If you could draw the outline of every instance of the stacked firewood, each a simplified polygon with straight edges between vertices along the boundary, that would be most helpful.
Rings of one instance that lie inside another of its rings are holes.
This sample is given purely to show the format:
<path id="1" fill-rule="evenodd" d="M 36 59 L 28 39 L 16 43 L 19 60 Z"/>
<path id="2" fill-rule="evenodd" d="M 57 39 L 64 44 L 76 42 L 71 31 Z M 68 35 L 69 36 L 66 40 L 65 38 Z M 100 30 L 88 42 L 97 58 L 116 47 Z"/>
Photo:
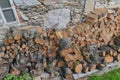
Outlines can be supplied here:
<path id="1" fill-rule="evenodd" d="M 120 12 L 118 11 L 114 14 L 107 14 L 106 10 L 104 9 L 99 9 L 101 10 L 97 10 L 93 11 L 86 17 L 85 22 L 72 29 L 73 28 L 68 28 L 64 30 L 60 31 L 55 28 L 56 25 L 51 29 L 46 30 L 46 31 L 39 27 L 40 28 L 32 29 L 19 29 L 14 27 L 9 30 L 5 36 L 4 41 L 0 48 L 0 64 L 2 64 L 6 63 L 10 65 L 10 73 L 17 75 L 24 74 L 22 73 L 28 72 L 35 76 L 39 75 L 44 72 L 50 73 L 51 77 L 52 77 L 60 75 L 60 76 L 64 77 L 68 80 L 73 79 L 72 73 L 77 73 L 82 73 L 80 72 L 86 73 L 86 72 L 95 70 L 96 68 L 100 70 L 104 68 L 107 64 L 116 61 L 120 61 L 120 37 L 118 36 L 117 36 L 119 32 L 119 24 Z"/>

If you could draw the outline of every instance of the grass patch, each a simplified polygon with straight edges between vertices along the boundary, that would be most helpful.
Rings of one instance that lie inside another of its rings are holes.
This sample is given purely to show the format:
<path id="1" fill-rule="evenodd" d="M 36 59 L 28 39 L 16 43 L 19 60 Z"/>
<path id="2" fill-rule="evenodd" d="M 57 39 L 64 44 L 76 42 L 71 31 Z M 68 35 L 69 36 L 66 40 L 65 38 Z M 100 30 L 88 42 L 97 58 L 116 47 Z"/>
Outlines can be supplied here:
<path id="1" fill-rule="evenodd" d="M 114 70 L 104 74 L 105 75 L 100 76 L 96 75 L 91 76 L 88 80 L 120 80 L 120 68 L 115 70 Z"/>

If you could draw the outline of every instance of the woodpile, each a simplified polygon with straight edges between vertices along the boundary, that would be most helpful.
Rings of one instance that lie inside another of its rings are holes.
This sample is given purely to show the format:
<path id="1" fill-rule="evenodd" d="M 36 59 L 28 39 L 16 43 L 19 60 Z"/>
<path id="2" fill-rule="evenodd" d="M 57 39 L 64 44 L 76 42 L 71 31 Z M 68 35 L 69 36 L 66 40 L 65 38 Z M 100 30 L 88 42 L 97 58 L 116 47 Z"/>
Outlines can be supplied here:
<path id="1" fill-rule="evenodd" d="M 86 73 L 86 72 L 95 70 L 96 68 L 100 70 L 104 68 L 107 64 L 116 61 L 120 61 L 120 36 L 118 35 L 120 30 L 120 24 L 119 26 L 120 20 L 120 13 L 116 12 L 115 14 L 107 14 L 107 10 L 105 9 L 100 9 L 98 10 L 92 11 L 86 18 L 85 22 L 80 24 L 74 28 L 68 28 L 64 30 L 60 31 L 55 28 L 46 30 L 46 31 L 41 28 L 31 29 L 24 29 L 11 28 L 5 36 L 4 41 L 0 48 L 0 64 L 2 64 L 6 63 L 10 65 L 10 72 L 15 75 L 19 75 L 28 72 L 35 76 L 40 75 L 40 73 L 44 72 L 48 72 L 51 76 L 52 77 L 57 76 L 59 75 L 55 73 L 58 72 L 60 76 L 64 77 L 68 80 L 72 79 L 73 78 L 72 74 L 75 73 L 82 73 L 80 72 Z"/>

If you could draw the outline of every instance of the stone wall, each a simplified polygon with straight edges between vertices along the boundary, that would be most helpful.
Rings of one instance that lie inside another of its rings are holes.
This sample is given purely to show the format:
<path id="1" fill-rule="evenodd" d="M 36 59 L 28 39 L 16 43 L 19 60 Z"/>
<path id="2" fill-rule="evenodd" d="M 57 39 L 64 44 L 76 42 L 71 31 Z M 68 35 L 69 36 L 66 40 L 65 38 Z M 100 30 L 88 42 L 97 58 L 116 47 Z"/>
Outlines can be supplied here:
<path id="1" fill-rule="evenodd" d="M 75 25 L 76 23 L 80 23 L 81 22 L 83 17 L 84 17 L 83 15 L 85 11 L 86 10 L 91 8 L 92 11 L 92 7 L 94 8 L 93 9 L 101 8 L 106 7 L 108 7 L 108 5 L 118 5 L 120 4 L 120 0 L 92 0 L 90 1 L 95 1 L 94 3 L 88 2 L 91 0 L 39 0 L 40 4 L 41 5 L 29 6 L 30 7 L 26 6 L 19 7 L 23 14 L 25 14 L 28 18 L 30 20 L 26 20 L 27 25 L 33 25 L 38 26 L 38 25 L 42 27 L 47 27 L 49 28 L 58 23 L 61 23 L 57 25 L 63 28 L 69 23 Z M 87 5 L 88 5 L 88 7 L 84 7 Z M 95 5 L 94 6 L 91 7 L 91 5 Z M 61 21 L 56 21 L 58 19 Z M 62 15 L 59 13 L 63 13 Z M 62 11 L 62 12 L 59 11 L 63 10 Z M 88 11 L 90 11 L 89 9 Z"/>
<path id="2" fill-rule="evenodd" d="M 29 25 L 38 25 L 42 27 L 43 26 L 49 25 L 47 24 L 46 23 L 46 18 L 50 17 L 54 17 L 50 19 L 52 20 L 51 22 L 53 21 L 52 25 L 53 24 L 55 24 L 54 20 L 56 20 L 55 17 L 59 18 L 57 17 L 60 17 L 64 19 L 59 19 L 61 20 L 60 21 L 62 20 L 63 24 L 64 22 L 64 21 L 68 20 L 68 22 L 65 22 L 65 24 L 69 23 L 69 22 L 74 24 L 75 23 L 80 21 L 82 12 L 83 12 L 84 8 L 84 6 L 85 0 L 46 0 L 42 1 L 44 0 L 39 0 L 41 3 L 41 5 L 31 6 L 33 7 L 28 7 L 26 8 L 28 9 L 24 9 L 27 7 L 23 7 L 21 9 L 25 15 L 29 18 L 29 21 L 27 21 Z M 56 12 L 59 12 L 57 13 L 56 14 L 55 16 L 55 11 Z M 67 19 L 63 18 L 66 17 Z M 64 14 L 61 14 L 62 13 Z"/>

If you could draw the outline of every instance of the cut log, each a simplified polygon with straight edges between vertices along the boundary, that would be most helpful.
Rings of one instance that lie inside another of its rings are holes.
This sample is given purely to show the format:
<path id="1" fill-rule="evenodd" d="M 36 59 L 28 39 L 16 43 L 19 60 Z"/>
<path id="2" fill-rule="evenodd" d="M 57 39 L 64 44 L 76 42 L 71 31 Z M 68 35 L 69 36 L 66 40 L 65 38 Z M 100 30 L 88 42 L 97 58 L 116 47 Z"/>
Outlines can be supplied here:
<path id="1" fill-rule="evenodd" d="M 81 63 L 83 67 L 86 67 L 87 66 L 87 62 L 84 60 L 79 62 Z"/>
<path id="2" fill-rule="evenodd" d="M 90 71 L 92 71 L 96 69 L 96 64 L 88 64 L 89 70 Z"/>
<path id="3" fill-rule="evenodd" d="M 42 32 L 43 34 L 43 29 L 39 27 L 37 30 L 37 32 L 41 34 Z"/>
<path id="4" fill-rule="evenodd" d="M 2 48 L 2 51 L 5 51 L 6 49 L 6 47 L 4 45 Z"/>
<path id="5" fill-rule="evenodd" d="M 15 75 L 20 75 L 20 70 L 18 70 L 16 69 L 12 71 L 12 74 Z"/>
<path id="6" fill-rule="evenodd" d="M 9 45 L 9 41 L 8 40 L 4 40 L 4 44 L 7 45 Z"/>
<path id="7" fill-rule="evenodd" d="M 65 63 L 64 61 L 58 61 L 58 67 L 62 67 L 66 64 Z"/>
<path id="8" fill-rule="evenodd" d="M 41 39 L 37 38 L 36 37 L 35 42 L 40 44 L 41 45 L 45 44 L 45 41 Z"/>
<path id="9" fill-rule="evenodd" d="M 82 64 L 78 64 L 76 65 L 75 63 L 75 71 L 76 73 L 80 73 L 82 70 L 83 69 Z"/>
<path id="10" fill-rule="evenodd" d="M 5 53 L 3 52 L 0 53 L 0 58 L 4 57 Z"/>
<path id="11" fill-rule="evenodd" d="M 113 62 L 113 57 L 110 55 L 106 55 L 105 58 L 105 62 L 109 63 L 112 62 Z"/>
<path id="12" fill-rule="evenodd" d="M 69 61 L 68 64 L 67 64 L 70 69 L 73 69 L 74 65 L 74 61 Z"/>
<path id="13" fill-rule="evenodd" d="M 74 79 L 73 78 L 73 77 L 71 69 L 67 68 L 65 68 L 64 72 L 65 70 L 65 78 L 68 80 Z"/>
<path id="14" fill-rule="evenodd" d="M 113 54 L 114 57 L 118 55 L 117 54 L 119 53 L 115 52 Z"/>
<path id="15" fill-rule="evenodd" d="M 16 28 L 12 28 L 13 34 L 12 32 L 12 36 L 13 36 L 15 40 L 20 40 L 22 38 L 22 34 L 21 31 Z"/>
<path id="16" fill-rule="evenodd" d="M 118 55 L 114 56 L 114 60 L 120 61 L 120 54 L 116 54 Z"/>
<path id="17" fill-rule="evenodd" d="M 11 44 L 11 49 L 15 49 L 17 46 L 16 44 Z"/>
<path id="18" fill-rule="evenodd" d="M 85 58 L 85 60 L 87 63 L 92 64 L 92 60 L 91 62 L 90 58 Z"/>
<path id="19" fill-rule="evenodd" d="M 6 46 L 6 49 L 9 50 L 10 48 L 10 46 Z"/>
<path id="20" fill-rule="evenodd" d="M 87 73 L 89 71 L 89 67 L 88 66 L 84 66 L 86 67 L 83 67 L 82 71 L 83 73 Z"/>
<path id="21" fill-rule="evenodd" d="M 62 33 L 60 31 L 56 31 L 58 32 L 55 32 L 56 37 L 59 39 L 63 38 Z"/>
<path id="22" fill-rule="evenodd" d="M 13 39 L 9 39 L 8 42 L 12 44 L 13 43 L 16 41 Z"/>
<path id="23" fill-rule="evenodd" d="M 101 63 L 97 65 L 97 69 L 102 70 L 106 65 L 102 63 Z"/>
<path id="24" fill-rule="evenodd" d="M 106 51 L 101 51 L 97 53 L 102 57 L 105 57 L 106 53 Z"/>

